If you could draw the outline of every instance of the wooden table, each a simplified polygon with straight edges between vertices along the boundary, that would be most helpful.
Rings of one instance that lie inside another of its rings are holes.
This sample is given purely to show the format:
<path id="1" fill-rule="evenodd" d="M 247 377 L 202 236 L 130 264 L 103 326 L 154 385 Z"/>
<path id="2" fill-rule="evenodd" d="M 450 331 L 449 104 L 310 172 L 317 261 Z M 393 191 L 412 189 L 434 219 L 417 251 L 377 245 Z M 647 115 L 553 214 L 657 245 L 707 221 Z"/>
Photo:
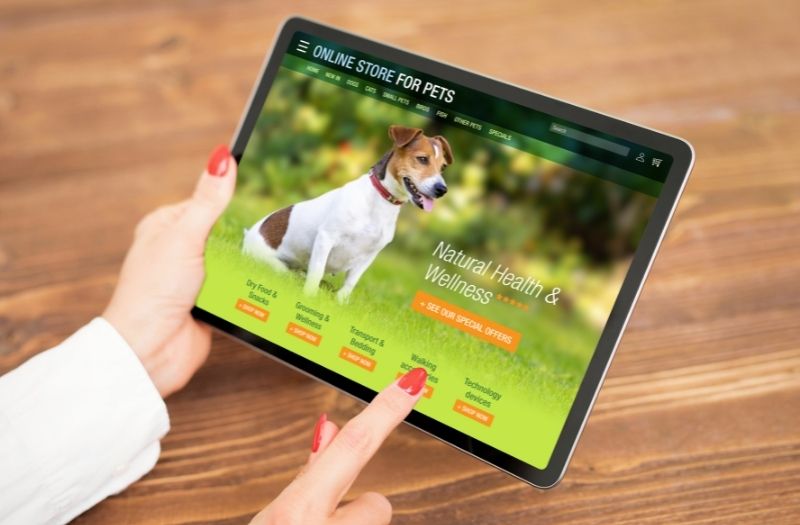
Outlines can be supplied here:
<path id="1" fill-rule="evenodd" d="M 564 482 L 553 491 L 539 492 L 406 426 L 394 434 L 354 487 L 353 494 L 369 489 L 389 495 L 397 524 L 664 523 L 800 523 L 800 107 L 800 4 L 796 2 L 461 2 L 296 2 L 175 0 L 1 0 L 0 17 L 0 371 L 6 371 L 69 334 L 104 308 L 135 223 L 148 209 L 186 196 L 212 145 L 230 138 L 263 56 L 281 19 L 294 12 L 684 137 L 695 144 L 697 166 Z M 305 459 L 315 418 L 324 410 L 341 423 L 360 410 L 355 402 L 236 343 L 218 337 L 209 361 L 187 388 L 167 401 L 173 425 L 156 468 L 138 483 L 81 516 L 80 523 L 244 523 L 287 484 Z"/>

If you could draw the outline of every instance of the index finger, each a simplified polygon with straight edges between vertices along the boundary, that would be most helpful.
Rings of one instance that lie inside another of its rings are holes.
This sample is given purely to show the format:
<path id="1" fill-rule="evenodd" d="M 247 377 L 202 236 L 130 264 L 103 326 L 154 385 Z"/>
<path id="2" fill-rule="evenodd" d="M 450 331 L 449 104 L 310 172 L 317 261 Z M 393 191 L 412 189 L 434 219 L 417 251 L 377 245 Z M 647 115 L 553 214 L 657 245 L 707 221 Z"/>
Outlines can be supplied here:
<path id="1" fill-rule="evenodd" d="M 372 457 L 389 434 L 411 411 L 422 395 L 427 375 L 425 368 L 415 368 L 410 371 L 379 393 L 363 411 L 344 425 L 331 443 L 310 467 L 303 480 L 311 485 L 310 489 L 333 508 L 337 505 L 361 470 Z"/>

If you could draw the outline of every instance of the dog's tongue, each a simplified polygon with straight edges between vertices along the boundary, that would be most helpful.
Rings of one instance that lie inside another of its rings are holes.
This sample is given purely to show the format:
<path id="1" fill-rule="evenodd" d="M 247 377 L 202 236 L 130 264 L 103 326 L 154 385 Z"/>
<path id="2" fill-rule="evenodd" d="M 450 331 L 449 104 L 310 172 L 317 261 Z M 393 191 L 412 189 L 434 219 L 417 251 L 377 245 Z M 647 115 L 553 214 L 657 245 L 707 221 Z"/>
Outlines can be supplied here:
<path id="1" fill-rule="evenodd" d="M 425 212 L 429 212 L 432 210 L 433 206 L 433 199 L 430 198 L 424 195 L 421 195 L 421 200 L 423 205 L 423 209 Z"/>

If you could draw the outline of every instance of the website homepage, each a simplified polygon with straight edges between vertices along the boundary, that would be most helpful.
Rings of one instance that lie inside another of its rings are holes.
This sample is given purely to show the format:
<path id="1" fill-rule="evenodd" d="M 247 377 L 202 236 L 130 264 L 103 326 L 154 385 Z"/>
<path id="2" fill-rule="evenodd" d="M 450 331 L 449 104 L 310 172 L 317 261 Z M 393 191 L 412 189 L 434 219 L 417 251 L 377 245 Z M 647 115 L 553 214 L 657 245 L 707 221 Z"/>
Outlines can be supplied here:
<path id="1" fill-rule="evenodd" d="M 299 32 L 290 43 L 241 160 L 235 197 L 209 237 L 206 254 L 207 278 L 196 304 L 205 310 L 376 391 L 411 368 L 423 366 L 430 375 L 418 410 L 480 441 L 539 468 L 545 469 L 668 171 L 671 159 L 654 151 Z"/>

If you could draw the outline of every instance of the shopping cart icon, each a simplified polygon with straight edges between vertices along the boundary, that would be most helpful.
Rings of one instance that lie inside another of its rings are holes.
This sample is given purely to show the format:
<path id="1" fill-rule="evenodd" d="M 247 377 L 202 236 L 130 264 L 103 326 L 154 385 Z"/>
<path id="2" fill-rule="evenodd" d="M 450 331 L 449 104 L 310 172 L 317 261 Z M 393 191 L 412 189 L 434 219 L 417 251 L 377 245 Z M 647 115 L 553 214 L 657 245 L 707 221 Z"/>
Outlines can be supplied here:
<path id="1" fill-rule="evenodd" d="M 653 158 L 652 161 L 652 166 L 656 167 L 660 167 L 660 165 L 662 161 L 662 159 L 658 158 Z"/>

